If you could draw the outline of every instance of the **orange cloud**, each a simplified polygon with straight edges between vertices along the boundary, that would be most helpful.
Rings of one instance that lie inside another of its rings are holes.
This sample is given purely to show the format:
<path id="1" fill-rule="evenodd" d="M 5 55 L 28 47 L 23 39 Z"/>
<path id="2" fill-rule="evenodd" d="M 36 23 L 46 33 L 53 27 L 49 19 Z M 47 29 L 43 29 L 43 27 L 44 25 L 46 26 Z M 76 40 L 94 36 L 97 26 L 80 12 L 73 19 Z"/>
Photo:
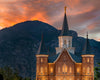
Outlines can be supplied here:
<path id="1" fill-rule="evenodd" d="M 64 0 L 66 1 L 58 0 L 34 0 L 36 1 L 32 0 L 8 0 L 6 3 L 6 0 L 0 0 L 0 1 L 4 2 L 2 3 L 4 4 L 0 3 L 0 27 L 1 25 L 4 29 L 4 27 L 8 27 L 18 23 L 21 22 L 28 20 L 38 20 L 48 23 L 52 25 L 59 21 L 60 23 L 61 21 L 60 25 L 62 23 L 61 19 L 62 16 L 63 18 L 63 8 L 66 4 L 68 6 L 68 10 L 67 8 L 68 13 L 67 14 L 72 16 L 72 15 L 74 16 L 81 15 L 85 13 L 90 12 L 94 9 L 94 6 L 89 4 L 91 3 L 92 5 L 92 0 L 91 2 L 86 0 L 82 1 L 84 0 Z M 56 24 L 55 27 L 57 27 Z M 60 15 L 61 17 L 59 17 Z M 73 22 L 75 22 L 74 20 Z"/>

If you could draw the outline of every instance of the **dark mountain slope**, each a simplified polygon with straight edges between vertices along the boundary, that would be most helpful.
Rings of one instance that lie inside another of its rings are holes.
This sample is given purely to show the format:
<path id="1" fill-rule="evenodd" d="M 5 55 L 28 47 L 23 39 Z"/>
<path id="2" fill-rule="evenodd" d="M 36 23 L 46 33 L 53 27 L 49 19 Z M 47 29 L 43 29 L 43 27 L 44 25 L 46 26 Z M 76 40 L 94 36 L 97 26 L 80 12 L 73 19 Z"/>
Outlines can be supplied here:
<path id="1" fill-rule="evenodd" d="M 40 40 L 41 39 L 41 35 L 43 32 L 44 36 L 45 43 L 48 49 L 50 57 L 51 56 L 55 54 L 55 47 L 59 46 L 58 45 L 58 37 L 61 31 L 58 30 L 48 24 L 38 21 L 25 21 L 27 22 L 20 23 L 13 26 L 9 28 L 6 28 L 0 31 L 0 66 L 10 66 L 14 68 L 18 69 L 18 70 L 23 77 L 26 76 L 30 76 L 35 77 L 35 70 L 36 60 L 35 55 L 38 49 Z M 80 56 L 84 45 L 85 39 L 81 37 L 77 37 L 77 32 L 70 30 L 70 35 L 74 36 L 73 37 L 73 46 L 76 47 L 76 55 Z M 94 40 L 90 40 L 91 45 L 93 50 L 93 52 L 96 56 L 95 57 L 95 63 L 96 61 L 96 60 L 100 59 L 100 42 L 98 42 Z"/>

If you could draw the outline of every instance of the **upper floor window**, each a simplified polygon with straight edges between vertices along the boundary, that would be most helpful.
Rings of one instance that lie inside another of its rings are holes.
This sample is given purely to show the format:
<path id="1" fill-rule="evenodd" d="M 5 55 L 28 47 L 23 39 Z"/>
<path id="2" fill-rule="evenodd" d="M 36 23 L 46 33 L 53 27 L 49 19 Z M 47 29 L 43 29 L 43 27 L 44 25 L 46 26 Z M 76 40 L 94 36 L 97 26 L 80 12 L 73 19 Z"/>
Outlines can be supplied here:
<path id="1" fill-rule="evenodd" d="M 87 71 L 88 75 L 90 72 L 90 68 L 88 66 Z"/>
<path id="2" fill-rule="evenodd" d="M 41 62 L 43 62 L 43 58 L 41 58 Z"/>
<path id="3" fill-rule="evenodd" d="M 41 74 L 43 74 L 43 67 L 41 67 Z"/>
<path id="4" fill-rule="evenodd" d="M 47 67 L 45 67 L 45 71 L 47 74 Z"/>
<path id="5" fill-rule="evenodd" d="M 64 44 L 67 44 L 67 42 L 68 41 L 64 40 Z"/>
<path id="6" fill-rule="evenodd" d="M 89 58 L 87 58 L 87 62 L 89 62 Z"/>
<path id="7" fill-rule="evenodd" d="M 60 73 L 60 67 L 58 67 L 58 73 Z"/>
<path id="8" fill-rule="evenodd" d="M 85 67 L 83 67 L 83 72 L 85 75 Z"/>

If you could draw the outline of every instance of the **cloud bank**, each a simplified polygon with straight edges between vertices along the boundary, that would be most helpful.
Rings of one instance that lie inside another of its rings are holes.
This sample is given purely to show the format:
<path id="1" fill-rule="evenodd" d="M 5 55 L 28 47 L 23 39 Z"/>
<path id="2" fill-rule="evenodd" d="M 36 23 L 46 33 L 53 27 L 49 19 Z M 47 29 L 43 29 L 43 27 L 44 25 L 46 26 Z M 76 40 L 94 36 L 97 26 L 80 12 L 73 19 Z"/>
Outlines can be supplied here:
<path id="1" fill-rule="evenodd" d="M 0 29 L 11 26 L 18 23 L 29 20 L 39 20 L 47 23 L 52 25 L 58 29 L 61 29 L 63 20 L 64 12 L 64 7 L 66 4 L 67 8 L 67 16 L 70 29 L 74 30 L 78 32 L 79 36 L 85 36 L 85 35 L 88 30 L 90 37 L 96 40 L 100 40 L 99 34 L 100 34 L 100 16 L 100 1 L 98 0 L 94 1 L 96 0 L 0 0 Z M 93 35 L 94 34 L 96 35 Z"/>

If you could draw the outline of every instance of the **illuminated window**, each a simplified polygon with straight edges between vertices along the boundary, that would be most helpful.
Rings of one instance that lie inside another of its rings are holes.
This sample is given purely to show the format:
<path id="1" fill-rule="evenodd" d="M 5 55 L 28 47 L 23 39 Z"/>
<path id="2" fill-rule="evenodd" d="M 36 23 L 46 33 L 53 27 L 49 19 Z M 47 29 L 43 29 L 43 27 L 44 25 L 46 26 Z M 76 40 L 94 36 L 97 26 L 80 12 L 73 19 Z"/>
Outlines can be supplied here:
<path id="1" fill-rule="evenodd" d="M 69 72 L 71 73 L 72 72 L 72 68 L 70 66 Z"/>
<path id="2" fill-rule="evenodd" d="M 85 58 L 83 58 L 83 62 L 85 62 Z"/>
<path id="3" fill-rule="evenodd" d="M 65 76 L 64 79 L 65 80 L 66 80 Z"/>
<path id="4" fill-rule="evenodd" d="M 60 80 L 60 77 L 57 79 Z"/>
<path id="5" fill-rule="evenodd" d="M 77 69 L 77 73 L 81 72 L 80 71 L 79 66 Z"/>
<path id="6" fill-rule="evenodd" d="M 67 72 L 67 68 L 68 69 L 66 64 L 64 64 L 62 68 L 63 73 L 64 72 Z"/>
<path id="7" fill-rule="evenodd" d="M 65 72 L 65 66 L 63 64 L 62 71 Z"/>
<path id="8" fill-rule="evenodd" d="M 41 67 L 41 72 L 43 75 L 43 67 Z"/>
<path id="9" fill-rule="evenodd" d="M 85 75 L 85 67 L 83 67 L 83 72 Z"/>
<path id="10" fill-rule="evenodd" d="M 60 67 L 58 67 L 58 71 L 60 74 Z"/>
<path id="11" fill-rule="evenodd" d="M 53 68 L 51 66 L 50 71 L 52 74 L 53 72 Z"/>
<path id="12" fill-rule="evenodd" d="M 88 75 L 90 72 L 90 68 L 88 66 L 87 71 Z"/>
<path id="13" fill-rule="evenodd" d="M 47 67 L 45 67 L 45 72 L 47 72 Z"/>
<path id="14" fill-rule="evenodd" d="M 87 62 L 89 62 L 89 58 L 87 58 Z"/>
<path id="15" fill-rule="evenodd" d="M 41 62 L 43 62 L 43 58 L 41 58 Z"/>
<path id="16" fill-rule="evenodd" d="M 67 72 L 67 65 L 65 65 L 65 72 Z"/>
<path id="17" fill-rule="evenodd" d="M 73 80 L 71 78 L 68 80 Z"/>

